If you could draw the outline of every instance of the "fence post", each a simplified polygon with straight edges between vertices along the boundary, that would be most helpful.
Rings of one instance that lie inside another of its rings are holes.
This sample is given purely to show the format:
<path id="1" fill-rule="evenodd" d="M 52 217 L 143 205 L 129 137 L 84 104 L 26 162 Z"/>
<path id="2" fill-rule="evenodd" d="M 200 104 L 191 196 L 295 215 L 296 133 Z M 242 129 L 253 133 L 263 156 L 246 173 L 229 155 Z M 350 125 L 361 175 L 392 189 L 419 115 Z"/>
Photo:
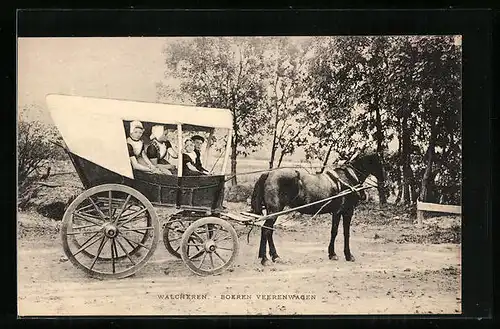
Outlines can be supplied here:
<path id="1" fill-rule="evenodd" d="M 420 202 L 421 201 L 417 200 L 417 224 L 418 226 L 422 226 L 423 222 L 423 212 L 424 211 L 420 210 Z"/>

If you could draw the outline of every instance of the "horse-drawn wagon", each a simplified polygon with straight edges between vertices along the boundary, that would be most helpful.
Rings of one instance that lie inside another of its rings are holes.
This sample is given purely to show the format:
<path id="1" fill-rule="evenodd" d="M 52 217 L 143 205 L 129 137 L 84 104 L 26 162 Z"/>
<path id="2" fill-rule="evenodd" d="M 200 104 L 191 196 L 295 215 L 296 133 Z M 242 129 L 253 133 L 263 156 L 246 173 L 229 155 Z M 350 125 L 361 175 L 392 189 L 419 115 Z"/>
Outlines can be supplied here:
<path id="1" fill-rule="evenodd" d="M 273 216 L 247 213 L 232 214 L 223 207 L 225 178 L 231 145 L 233 119 L 231 111 L 223 109 L 60 95 L 47 95 L 47 103 L 51 116 L 65 143 L 65 148 L 85 189 L 82 193 L 73 200 L 64 213 L 61 232 L 63 248 L 67 257 L 74 265 L 92 276 L 102 278 L 122 278 L 132 275 L 142 268 L 153 255 L 161 234 L 166 249 L 174 256 L 182 259 L 189 269 L 199 275 L 220 274 L 233 265 L 238 254 L 239 245 L 237 232 L 230 222 L 246 225 L 254 225 L 258 221 L 266 221 Z M 207 156 L 216 130 L 225 132 L 225 145 L 220 147 L 223 160 L 218 171 L 214 170 L 208 175 L 188 176 L 183 173 L 182 156 L 177 156 L 177 171 L 175 175 L 142 172 L 133 169 L 127 149 L 127 126 L 138 119 L 147 127 L 161 125 L 175 133 L 179 152 L 187 133 L 194 132 L 208 134 L 206 152 Z M 276 215 L 322 205 L 356 190 L 349 190 L 336 195 L 316 200 L 310 200 L 305 206 L 296 204 L 290 209 L 280 211 Z M 175 212 L 164 220 L 163 227 L 154 206 L 171 208 Z M 356 186 L 357 190 L 367 188 Z"/>

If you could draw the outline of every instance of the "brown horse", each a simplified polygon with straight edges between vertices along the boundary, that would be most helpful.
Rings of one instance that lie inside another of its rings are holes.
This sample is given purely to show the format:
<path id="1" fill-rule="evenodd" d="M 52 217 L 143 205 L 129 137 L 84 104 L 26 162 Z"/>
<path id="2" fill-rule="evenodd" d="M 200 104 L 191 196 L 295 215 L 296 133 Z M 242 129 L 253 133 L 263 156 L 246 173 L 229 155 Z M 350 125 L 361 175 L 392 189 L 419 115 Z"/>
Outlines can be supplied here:
<path id="1" fill-rule="evenodd" d="M 368 176 L 372 175 L 376 177 L 378 186 L 384 187 L 385 181 L 385 172 L 382 165 L 381 156 L 377 153 L 371 152 L 360 155 L 353 160 L 335 169 L 328 169 L 324 173 L 314 174 L 304 173 L 294 169 L 280 169 L 261 175 L 255 185 L 251 200 L 252 213 L 261 215 L 264 207 L 268 215 L 279 212 L 287 206 L 291 208 L 297 207 L 328 198 L 338 194 L 364 182 Z M 349 238 L 350 223 L 355 209 L 361 197 L 361 193 L 354 192 L 327 202 L 317 204 L 297 210 L 299 213 L 312 215 L 317 214 L 332 213 L 331 237 L 328 251 L 329 259 L 336 260 L 338 259 L 334 249 L 334 244 L 341 217 L 343 218 L 344 240 L 344 254 L 347 261 L 355 261 L 350 251 Z M 262 265 L 266 265 L 268 261 L 266 254 L 266 243 L 269 243 L 269 253 L 273 262 L 279 258 L 273 240 L 273 231 L 265 227 L 272 228 L 278 216 L 266 219 L 261 232 L 259 255 Z"/>

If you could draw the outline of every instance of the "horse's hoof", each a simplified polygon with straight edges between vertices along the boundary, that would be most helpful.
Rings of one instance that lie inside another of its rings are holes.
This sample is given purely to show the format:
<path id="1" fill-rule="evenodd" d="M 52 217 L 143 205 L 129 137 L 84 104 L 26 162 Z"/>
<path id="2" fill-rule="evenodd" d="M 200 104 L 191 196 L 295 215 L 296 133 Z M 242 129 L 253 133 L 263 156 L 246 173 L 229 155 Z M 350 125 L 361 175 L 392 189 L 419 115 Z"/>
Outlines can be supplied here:
<path id="1" fill-rule="evenodd" d="M 285 263 L 278 255 L 277 257 L 275 257 L 271 260 L 275 263 L 279 264 L 283 264 Z"/>
<path id="2" fill-rule="evenodd" d="M 261 261 L 261 265 L 264 266 L 270 266 L 271 264 L 269 260 L 267 259 L 262 259 Z"/>
<path id="3" fill-rule="evenodd" d="M 351 256 L 346 256 L 346 261 L 352 262 L 356 261 L 355 260 L 354 256 L 350 255 Z"/>
<path id="4" fill-rule="evenodd" d="M 335 260 L 335 261 L 339 259 L 337 255 L 329 255 L 329 259 L 331 260 Z"/>

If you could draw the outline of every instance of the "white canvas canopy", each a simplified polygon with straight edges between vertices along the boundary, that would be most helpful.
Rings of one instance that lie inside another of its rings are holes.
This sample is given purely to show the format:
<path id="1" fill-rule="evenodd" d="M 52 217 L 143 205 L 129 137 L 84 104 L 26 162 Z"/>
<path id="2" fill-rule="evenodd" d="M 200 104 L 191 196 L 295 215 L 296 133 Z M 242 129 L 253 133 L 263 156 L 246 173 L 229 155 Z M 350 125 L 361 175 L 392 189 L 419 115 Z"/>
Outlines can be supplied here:
<path id="1" fill-rule="evenodd" d="M 112 171 L 133 179 L 133 175 L 126 144 L 126 139 L 123 122 L 127 121 L 138 120 L 142 122 L 152 122 L 162 124 L 185 124 L 204 127 L 230 129 L 232 128 L 232 113 L 226 109 L 208 108 L 168 104 L 97 98 L 51 94 L 46 97 L 47 105 L 54 123 L 60 132 L 69 150 L 73 153 Z"/>

